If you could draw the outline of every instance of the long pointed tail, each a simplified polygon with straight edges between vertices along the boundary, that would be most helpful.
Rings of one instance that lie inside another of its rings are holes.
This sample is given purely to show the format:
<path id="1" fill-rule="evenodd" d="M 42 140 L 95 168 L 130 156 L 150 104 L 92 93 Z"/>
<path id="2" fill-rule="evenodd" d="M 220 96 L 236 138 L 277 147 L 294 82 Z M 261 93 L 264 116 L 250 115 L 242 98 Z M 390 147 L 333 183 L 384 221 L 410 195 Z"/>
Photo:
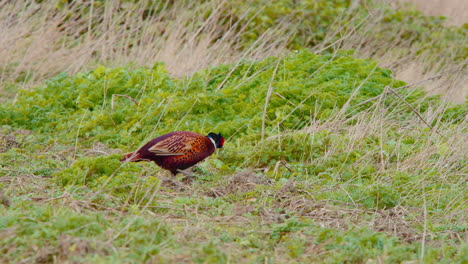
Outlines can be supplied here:
<path id="1" fill-rule="evenodd" d="M 136 162 L 146 160 L 142 158 L 140 153 L 135 153 L 133 152 L 131 153 L 124 154 L 124 155 L 123 159 L 119 160 L 122 162 Z"/>

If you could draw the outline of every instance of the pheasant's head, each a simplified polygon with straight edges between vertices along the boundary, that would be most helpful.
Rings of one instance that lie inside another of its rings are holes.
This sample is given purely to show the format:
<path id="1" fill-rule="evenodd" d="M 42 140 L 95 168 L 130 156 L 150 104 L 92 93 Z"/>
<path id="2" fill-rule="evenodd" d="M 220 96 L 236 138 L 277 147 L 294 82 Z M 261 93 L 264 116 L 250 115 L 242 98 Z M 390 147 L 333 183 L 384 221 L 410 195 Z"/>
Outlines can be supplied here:
<path id="1" fill-rule="evenodd" d="M 217 148 L 222 148 L 224 144 L 225 139 L 224 138 L 221 134 L 218 134 L 211 132 L 206 136 L 208 137 L 212 140 L 213 140 L 216 147 Z"/>

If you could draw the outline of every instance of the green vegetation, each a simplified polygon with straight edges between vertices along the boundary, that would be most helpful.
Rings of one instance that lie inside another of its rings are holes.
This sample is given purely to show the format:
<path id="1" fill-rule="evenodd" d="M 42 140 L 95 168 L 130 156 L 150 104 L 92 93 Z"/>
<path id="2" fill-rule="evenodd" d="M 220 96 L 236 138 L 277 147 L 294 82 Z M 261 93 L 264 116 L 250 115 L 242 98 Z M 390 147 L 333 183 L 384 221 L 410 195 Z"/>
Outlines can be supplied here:
<path id="1" fill-rule="evenodd" d="M 0 110 L 0 261 L 11 262 L 162 263 L 400 263 L 406 261 L 430 263 L 463 263 L 468 261 L 467 230 L 467 176 L 466 121 L 468 102 L 450 105 L 438 96 L 429 96 L 423 89 L 394 78 L 391 70 L 378 67 L 377 61 L 360 59 L 357 52 L 330 48 L 318 55 L 304 48 L 321 43 L 325 46 L 337 40 L 324 33 L 332 28 L 344 26 L 334 23 L 334 18 L 349 8 L 350 1 L 320 1 L 294 5 L 289 1 L 280 1 L 267 7 L 258 15 L 243 6 L 223 14 L 237 22 L 247 19 L 251 21 L 242 31 L 242 44 L 246 49 L 280 18 L 297 17 L 300 31 L 282 32 L 290 38 L 287 47 L 298 50 L 257 60 L 242 59 L 234 63 L 208 67 L 187 77 L 177 78 L 168 73 L 164 64 L 159 62 L 150 67 L 100 67 L 74 74 L 61 73 L 32 89 L 21 89 L 14 98 L 7 96 Z M 193 183 L 171 178 L 153 163 L 119 163 L 123 153 L 134 150 L 153 137 L 175 130 L 189 130 L 205 134 L 211 131 L 223 134 L 227 140 L 224 148 L 193 169 L 197 177 Z M 442 49 L 462 43 L 464 28 L 445 28 L 434 18 L 427 18 L 416 12 L 383 10 L 390 29 L 395 30 L 394 23 L 404 24 L 403 31 L 418 30 L 405 45 L 422 53 L 438 53 Z M 438 26 L 447 32 L 437 47 L 430 43 L 437 37 L 430 34 Z M 467 49 L 461 46 L 452 53 L 461 61 L 465 60 Z M 392 41 L 393 30 L 368 41 Z M 353 18 L 357 21 L 367 15 L 360 13 Z"/>

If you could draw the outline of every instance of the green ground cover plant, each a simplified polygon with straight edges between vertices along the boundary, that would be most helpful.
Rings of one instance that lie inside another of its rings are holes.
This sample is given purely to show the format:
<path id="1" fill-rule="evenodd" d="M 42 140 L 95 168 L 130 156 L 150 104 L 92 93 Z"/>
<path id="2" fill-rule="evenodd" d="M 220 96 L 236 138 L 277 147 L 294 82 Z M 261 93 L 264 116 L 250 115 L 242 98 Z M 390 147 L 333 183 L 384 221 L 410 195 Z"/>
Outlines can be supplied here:
<path id="1" fill-rule="evenodd" d="M 102 262 L 186 262 L 209 263 L 244 262 L 385 262 L 396 263 L 409 260 L 437 263 L 466 261 L 466 145 L 460 143 L 466 130 L 464 122 L 468 104 L 448 104 L 436 96 L 429 96 L 422 90 L 393 78 L 390 70 L 379 68 L 374 61 L 358 59 L 349 50 L 320 56 L 305 49 L 279 57 L 270 57 L 259 61 L 243 60 L 235 64 L 211 67 L 186 78 L 172 78 L 160 62 L 152 67 L 99 68 L 74 75 L 60 74 L 33 90 L 22 90 L 14 100 L 0 106 L 1 134 L 0 173 L 1 185 L 0 250 L 4 261 L 58 262 L 63 261 Z M 192 183 L 184 183 L 179 179 L 168 179 L 166 173 L 152 163 L 124 164 L 118 162 L 124 152 L 133 150 L 151 138 L 173 130 L 212 131 L 221 132 L 227 139 L 226 148 L 193 169 L 198 178 Z"/>
<path id="2" fill-rule="evenodd" d="M 467 127 L 468 105 L 466 101 L 467 25 L 445 26 L 446 18 L 425 16 L 418 10 L 395 7 L 384 1 L 269 1 L 259 0 L 225 1 L 0 1 L 0 216 L 0 262 L 15 263 L 468 263 Z M 176 130 L 188 130 L 200 133 L 221 132 L 226 139 L 225 147 L 190 170 L 197 177 L 189 182 L 182 175 L 174 179 L 153 163 L 120 163 L 123 153 L 133 151 L 153 137 Z M 459 104 L 447 102 L 446 98 L 456 100 Z"/>

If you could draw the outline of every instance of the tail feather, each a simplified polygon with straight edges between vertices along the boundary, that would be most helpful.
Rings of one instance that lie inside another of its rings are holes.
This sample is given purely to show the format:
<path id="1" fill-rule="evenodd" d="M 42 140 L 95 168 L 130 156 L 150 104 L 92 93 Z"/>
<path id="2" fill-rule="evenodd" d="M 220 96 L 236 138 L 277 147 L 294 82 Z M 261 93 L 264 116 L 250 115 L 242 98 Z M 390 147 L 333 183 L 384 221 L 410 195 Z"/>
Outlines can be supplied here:
<path id="1" fill-rule="evenodd" d="M 119 160 L 122 162 L 136 162 L 141 161 L 143 160 L 140 153 L 135 153 L 134 152 L 125 154 L 124 155 L 123 159 Z"/>

